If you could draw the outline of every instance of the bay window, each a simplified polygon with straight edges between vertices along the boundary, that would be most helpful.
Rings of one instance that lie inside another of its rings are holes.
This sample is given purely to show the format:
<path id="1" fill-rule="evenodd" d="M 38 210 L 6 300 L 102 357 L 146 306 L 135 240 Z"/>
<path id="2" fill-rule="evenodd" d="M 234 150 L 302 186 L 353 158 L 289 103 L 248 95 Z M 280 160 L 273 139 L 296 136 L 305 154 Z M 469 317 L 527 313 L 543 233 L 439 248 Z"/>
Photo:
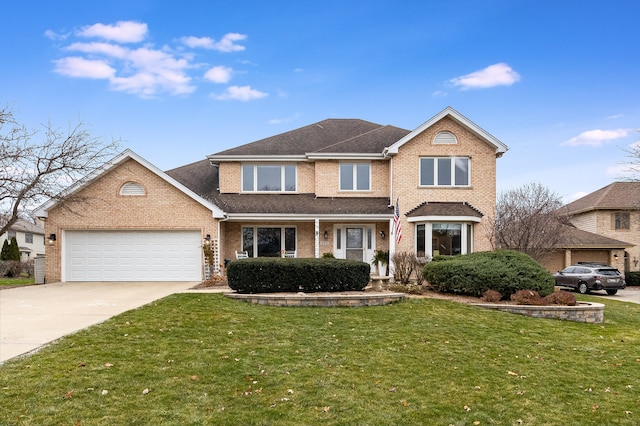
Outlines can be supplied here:
<path id="1" fill-rule="evenodd" d="M 417 257 L 431 257 L 441 255 L 458 255 L 471 253 L 473 249 L 473 225 L 469 223 L 429 223 L 420 223 L 416 225 L 416 253 Z"/>

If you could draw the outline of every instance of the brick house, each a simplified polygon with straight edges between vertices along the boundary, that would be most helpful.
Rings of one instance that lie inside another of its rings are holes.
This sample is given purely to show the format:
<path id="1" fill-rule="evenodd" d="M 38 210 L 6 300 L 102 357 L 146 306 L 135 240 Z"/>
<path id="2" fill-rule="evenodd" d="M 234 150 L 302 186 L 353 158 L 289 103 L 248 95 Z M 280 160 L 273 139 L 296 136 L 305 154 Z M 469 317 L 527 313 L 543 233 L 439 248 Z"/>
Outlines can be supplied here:
<path id="1" fill-rule="evenodd" d="M 569 258 L 569 264 L 583 260 L 601 261 L 611 264 L 624 271 L 640 271 L 640 182 L 615 182 L 562 207 L 562 212 L 577 229 L 598 235 L 608 240 L 609 244 L 602 247 L 593 246 L 580 251 Z M 591 257 L 586 260 L 585 256 Z"/>
<path id="2" fill-rule="evenodd" d="M 130 150 L 124 152 L 95 174 L 69 189 L 68 194 L 82 194 L 83 204 L 48 202 L 37 215 L 46 218 L 45 231 L 60 236 L 55 243 L 47 246 L 47 279 L 67 281 L 112 280 L 201 280 L 203 268 L 202 245 L 211 245 L 215 270 L 244 250 L 250 257 L 279 256 L 286 252 L 298 257 L 318 257 L 331 252 L 335 257 L 370 261 L 375 250 L 409 251 L 426 258 L 438 254 L 461 254 L 492 249 L 485 227 L 496 206 L 496 159 L 508 150 L 507 146 L 449 106 L 412 131 L 355 119 L 330 119 L 210 155 L 204 160 L 163 172 Z M 402 235 L 396 233 L 394 213 L 397 204 Z"/>

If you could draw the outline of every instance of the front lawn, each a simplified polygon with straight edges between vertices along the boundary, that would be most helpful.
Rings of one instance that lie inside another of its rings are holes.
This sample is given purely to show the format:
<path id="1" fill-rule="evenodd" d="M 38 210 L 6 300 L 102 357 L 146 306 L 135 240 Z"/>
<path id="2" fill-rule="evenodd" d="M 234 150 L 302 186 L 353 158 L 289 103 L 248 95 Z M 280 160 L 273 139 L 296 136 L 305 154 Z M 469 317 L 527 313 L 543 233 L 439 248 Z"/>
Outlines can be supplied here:
<path id="1" fill-rule="evenodd" d="M 298 425 L 328 424 L 391 425 L 511 425 L 574 424 L 587 425 L 640 424 L 640 306 L 581 295 L 580 300 L 595 300 L 606 304 L 604 325 L 537 319 L 488 310 L 444 300 L 412 298 L 390 306 L 359 308 L 277 308 L 230 300 L 218 294 L 179 294 L 127 313 L 63 339 L 25 359 L 9 361 L 0 366 L 0 425 L 62 424 L 67 425 L 147 425 L 151 424 Z"/>

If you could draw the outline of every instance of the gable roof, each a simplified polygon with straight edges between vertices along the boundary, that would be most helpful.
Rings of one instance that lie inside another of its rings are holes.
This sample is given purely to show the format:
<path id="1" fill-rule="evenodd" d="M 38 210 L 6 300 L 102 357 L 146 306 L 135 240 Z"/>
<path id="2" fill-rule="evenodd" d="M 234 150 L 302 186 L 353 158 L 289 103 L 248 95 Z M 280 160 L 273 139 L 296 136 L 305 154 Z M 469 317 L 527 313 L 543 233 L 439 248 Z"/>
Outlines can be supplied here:
<path id="1" fill-rule="evenodd" d="M 327 119 L 322 121 L 293 130 L 213 154 L 206 157 L 213 161 L 231 161 L 250 158 L 257 160 L 263 159 L 286 158 L 296 160 L 317 157 L 329 156 L 336 153 L 350 155 L 365 154 L 382 156 L 384 149 L 406 135 L 410 131 L 392 126 L 386 126 L 359 119 Z"/>
<path id="2" fill-rule="evenodd" d="M 44 228 L 41 226 L 20 218 L 19 217 L 16 221 L 9 229 L 10 230 L 18 232 L 36 234 L 40 235 L 44 235 Z M 5 223 L 7 222 L 2 222 Z"/>
<path id="3" fill-rule="evenodd" d="M 483 215 L 481 212 L 466 202 L 424 202 L 406 213 L 409 222 L 425 220 L 425 218 L 437 218 L 450 219 L 454 217 L 459 218 L 467 218 L 467 220 L 480 221 Z"/>
<path id="4" fill-rule="evenodd" d="M 199 196 L 190 189 L 131 150 L 127 149 L 118 155 L 91 174 L 73 184 L 60 194 L 59 198 L 63 198 L 87 186 L 111 170 L 129 160 L 134 160 L 172 186 L 203 206 L 210 210 L 215 218 L 223 218 L 224 214 L 217 206 Z M 49 211 L 59 203 L 59 199 L 51 199 L 35 210 L 36 217 L 47 217 Z"/>
<path id="5" fill-rule="evenodd" d="M 510 148 L 505 144 L 464 116 L 449 106 L 428 120 L 411 132 L 396 142 L 387 149 L 385 153 L 389 155 L 394 155 L 398 153 L 399 148 L 436 123 L 446 117 L 449 117 L 460 124 L 467 128 L 486 143 L 495 148 L 496 156 L 500 157 Z"/>
<path id="6" fill-rule="evenodd" d="M 640 209 L 640 182 L 615 182 L 566 205 L 562 210 L 563 213 L 572 215 L 594 210 L 635 210 Z"/>
<path id="7" fill-rule="evenodd" d="M 558 248 L 583 248 L 606 249 L 621 249 L 635 246 L 632 244 L 628 243 L 604 236 L 579 229 L 571 225 L 563 225 L 564 231 L 562 241 L 554 245 Z"/>

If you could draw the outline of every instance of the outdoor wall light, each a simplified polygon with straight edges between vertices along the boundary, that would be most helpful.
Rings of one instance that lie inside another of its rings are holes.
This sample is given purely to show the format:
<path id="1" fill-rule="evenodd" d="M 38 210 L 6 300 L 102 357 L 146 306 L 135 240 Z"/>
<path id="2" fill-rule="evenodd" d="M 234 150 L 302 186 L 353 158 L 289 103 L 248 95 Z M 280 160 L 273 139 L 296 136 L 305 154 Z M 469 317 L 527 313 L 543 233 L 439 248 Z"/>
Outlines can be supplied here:
<path id="1" fill-rule="evenodd" d="M 50 234 L 48 239 L 49 243 L 50 244 L 54 244 L 54 242 L 55 242 L 57 238 L 56 239 L 56 235 L 57 234 L 54 233 Z"/>
<path id="2" fill-rule="evenodd" d="M 618 260 L 618 256 L 619 258 L 618 254 L 614 254 L 613 256 L 615 260 Z"/>
<path id="3" fill-rule="evenodd" d="M 206 234 L 205 239 L 206 241 L 210 241 L 211 240 L 211 236 L 210 234 Z"/>
<path id="4" fill-rule="evenodd" d="M 382 229 L 379 233 L 381 238 L 384 239 L 385 239 L 386 235 L 384 231 Z"/>
<path id="5" fill-rule="evenodd" d="M 324 239 L 327 240 L 328 240 L 329 236 L 328 230 L 327 232 L 325 229 L 323 236 Z"/>

